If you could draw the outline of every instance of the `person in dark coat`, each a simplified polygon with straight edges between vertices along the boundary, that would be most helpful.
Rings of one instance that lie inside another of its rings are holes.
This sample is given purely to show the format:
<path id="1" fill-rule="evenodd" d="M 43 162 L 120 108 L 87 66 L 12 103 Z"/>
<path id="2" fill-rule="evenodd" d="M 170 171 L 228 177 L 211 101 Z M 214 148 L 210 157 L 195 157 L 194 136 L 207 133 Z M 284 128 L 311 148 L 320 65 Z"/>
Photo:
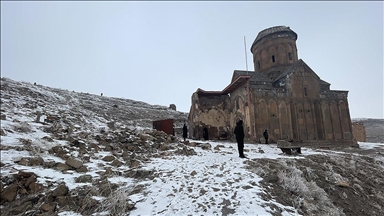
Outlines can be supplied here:
<path id="1" fill-rule="evenodd" d="M 266 144 L 268 144 L 268 137 L 269 137 L 267 129 L 265 129 L 265 132 L 264 130 L 263 135 L 266 141 Z"/>
<path id="2" fill-rule="evenodd" d="M 244 149 L 244 133 L 243 122 L 244 121 L 240 120 L 236 123 L 236 126 L 234 130 L 234 134 L 235 134 L 238 147 L 239 155 L 240 158 L 247 158 L 244 155 L 243 151 Z"/>
<path id="3" fill-rule="evenodd" d="M 209 136 L 208 138 L 208 130 L 209 129 L 205 128 L 203 130 L 203 136 L 204 140 L 208 140 Z"/>
<path id="4" fill-rule="evenodd" d="M 184 124 L 183 129 L 183 135 L 184 141 L 186 141 L 188 130 L 186 124 Z"/>

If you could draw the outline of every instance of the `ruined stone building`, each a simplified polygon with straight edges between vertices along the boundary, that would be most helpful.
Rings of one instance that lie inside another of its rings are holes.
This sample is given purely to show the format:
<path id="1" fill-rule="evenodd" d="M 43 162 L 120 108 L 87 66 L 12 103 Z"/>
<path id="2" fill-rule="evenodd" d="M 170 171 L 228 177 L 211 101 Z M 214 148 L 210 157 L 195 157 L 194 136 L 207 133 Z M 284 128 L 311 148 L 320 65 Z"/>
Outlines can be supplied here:
<path id="1" fill-rule="evenodd" d="M 191 138 L 198 139 L 203 138 L 203 130 L 208 131 L 209 139 L 228 138 L 233 138 L 233 130 L 238 120 L 243 120 L 247 139 L 258 142 L 264 130 L 268 129 L 271 141 L 284 140 L 311 143 L 320 142 L 354 144 L 352 133 L 352 128 L 348 102 L 348 91 L 330 90 L 330 83 L 323 80 L 302 60 L 298 58 L 296 42 L 298 36 L 290 27 L 282 26 L 275 26 L 259 32 L 250 49 L 253 55 L 254 71 L 235 70 L 229 85 L 220 91 L 206 91 L 199 88 L 192 95 L 189 116 L 189 133 Z"/>

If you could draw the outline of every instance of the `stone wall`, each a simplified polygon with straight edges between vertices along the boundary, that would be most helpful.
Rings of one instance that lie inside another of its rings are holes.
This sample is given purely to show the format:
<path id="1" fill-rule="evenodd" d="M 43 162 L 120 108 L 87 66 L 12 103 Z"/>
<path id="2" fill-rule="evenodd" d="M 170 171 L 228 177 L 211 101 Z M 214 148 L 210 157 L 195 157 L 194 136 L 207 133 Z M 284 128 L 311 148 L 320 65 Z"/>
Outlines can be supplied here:
<path id="1" fill-rule="evenodd" d="M 353 122 L 352 125 L 352 131 L 353 135 L 356 140 L 356 141 L 361 142 L 366 142 L 366 132 L 364 124 L 361 122 Z"/>

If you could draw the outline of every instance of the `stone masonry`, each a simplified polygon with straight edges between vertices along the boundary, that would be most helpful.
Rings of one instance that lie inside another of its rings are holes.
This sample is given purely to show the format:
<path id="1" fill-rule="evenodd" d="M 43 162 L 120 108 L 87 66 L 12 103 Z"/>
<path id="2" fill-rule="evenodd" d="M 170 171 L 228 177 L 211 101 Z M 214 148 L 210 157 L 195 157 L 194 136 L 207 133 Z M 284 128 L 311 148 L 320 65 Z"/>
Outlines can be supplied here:
<path id="1" fill-rule="evenodd" d="M 348 103 L 348 91 L 342 90 L 330 90 L 331 84 L 321 79 L 303 60 L 298 58 L 296 43 L 297 34 L 288 27 L 284 26 L 276 26 L 261 31 L 257 36 L 251 47 L 251 51 L 253 55 L 254 71 L 234 70 L 230 84 L 221 91 L 206 91 L 199 88 L 192 94 L 191 108 L 189 114 L 189 133 L 192 139 L 202 139 L 203 128 L 207 128 L 210 139 L 217 139 L 223 134 L 227 133 L 229 138 L 233 138 L 233 130 L 238 120 L 243 120 L 247 139 L 259 142 L 264 130 L 268 128 L 270 141 L 284 140 L 294 142 L 325 143 L 356 144 L 353 138 L 351 121 Z"/>

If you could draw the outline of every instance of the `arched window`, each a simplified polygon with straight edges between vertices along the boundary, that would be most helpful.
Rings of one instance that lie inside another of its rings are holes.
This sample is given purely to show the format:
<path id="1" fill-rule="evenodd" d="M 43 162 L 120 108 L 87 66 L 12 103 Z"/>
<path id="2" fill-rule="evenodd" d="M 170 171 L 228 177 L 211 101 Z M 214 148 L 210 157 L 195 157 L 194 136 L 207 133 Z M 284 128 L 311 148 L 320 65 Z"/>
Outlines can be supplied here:
<path id="1" fill-rule="evenodd" d="M 308 88 L 304 87 L 304 96 L 307 96 L 307 89 Z"/>
<path id="2" fill-rule="evenodd" d="M 275 57 L 276 56 L 272 55 L 272 62 L 275 62 Z"/>

